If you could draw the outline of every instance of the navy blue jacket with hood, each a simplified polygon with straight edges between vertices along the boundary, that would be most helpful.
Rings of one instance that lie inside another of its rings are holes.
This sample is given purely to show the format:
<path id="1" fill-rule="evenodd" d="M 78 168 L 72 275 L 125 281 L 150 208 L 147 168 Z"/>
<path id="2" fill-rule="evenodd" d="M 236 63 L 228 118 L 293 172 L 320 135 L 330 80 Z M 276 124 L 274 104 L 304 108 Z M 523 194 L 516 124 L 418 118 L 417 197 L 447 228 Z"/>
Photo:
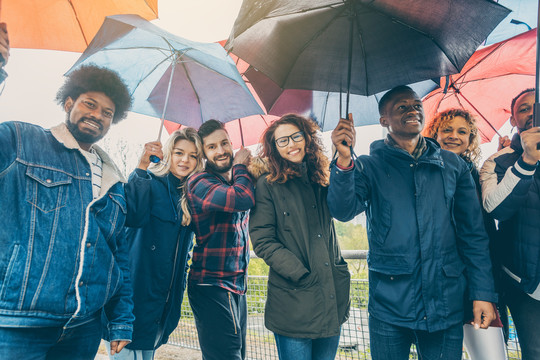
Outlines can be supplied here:
<path id="1" fill-rule="evenodd" d="M 408 328 L 432 332 L 446 329 L 463 321 L 464 293 L 467 282 L 470 299 L 497 302 L 497 296 L 494 289 L 488 246 L 489 242 L 484 227 L 480 205 L 475 186 L 466 163 L 455 154 L 441 149 L 434 140 L 426 138 L 427 150 L 416 160 L 405 150 L 388 145 L 382 140 L 372 142 L 370 156 L 360 156 L 355 162 L 353 170 L 343 171 L 332 165 L 328 199 L 328 205 L 333 216 L 340 221 L 347 221 L 366 210 L 369 247 L 368 263 L 370 287 L 368 308 L 371 315 L 379 320 Z"/>
<path id="2" fill-rule="evenodd" d="M 125 186 L 127 202 L 126 234 L 130 247 L 129 259 L 133 289 L 134 312 L 135 318 L 132 342 L 126 346 L 134 350 L 152 350 L 167 342 L 169 336 L 177 326 L 181 315 L 181 306 L 186 285 L 189 253 L 193 245 L 193 233 L 190 228 L 181 225 L 183 214 L 179 206 L 180 196 L 180 180 L 170 173 L 162 177 L 140 169 L 135 169 Z"/>

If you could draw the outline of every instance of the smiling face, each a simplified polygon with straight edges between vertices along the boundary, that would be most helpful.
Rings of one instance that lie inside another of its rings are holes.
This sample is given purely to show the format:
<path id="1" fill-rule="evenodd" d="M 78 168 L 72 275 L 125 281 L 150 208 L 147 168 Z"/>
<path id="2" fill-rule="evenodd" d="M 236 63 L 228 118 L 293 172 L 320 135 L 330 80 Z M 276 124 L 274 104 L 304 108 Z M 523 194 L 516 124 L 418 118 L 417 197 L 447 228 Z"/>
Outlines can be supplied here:
<path id="1" fill-rule="evenodd" d="M 424 112 L 422 103 L 415 91 L 405 90 L 395 94 L 386 106 L 384 112 L 380 118 L 380 122 L 383 127 L 387 127 L 390 134 L 400 139 L 410 139 L 419 136 L 424 126 Z"/>
<path id="2" fill-rule="evenodd" d="M 180 139 L 175 143 L 172 151 L 170 163 L 171 163 L 170 172 L 176 177 L 182 180 L 189 175 L 194 171 L 197 165 L 197 149 L 194 143 L 188 140 L 184 139 Z"/>
<path id="3" fill-rule="evenodd" d="M 280 156 L 284 159 L 296 164 L 302 163 L 305 156 L 305 151 L 306 145 L 305 138 L 299 136 L 300 129 L 296 126 L 292 124 L 286 123 L 278 126 L 275 130 L 274 135 L 275 140 L 276 138 L 275 145 Z M 277 143 L 280 139 L 288 139 L 288 144 L 282 147 L 280 147 Z"/>
<path id="4" fill-rule="evenodd" d="M 111 125 L 114 116 L 115 106 L 112 100 L 102 92 L 88 92 L 80 95 L 75 101 L 68 97 L 64 107 L 67 114 L 66 124 L 70 132 L 78 142 L 82 149 L 89 150 L 90 146 L 105 136 Z"/>
<path id="5" fill-rule="evenodd" d="M 231 169 L 233 160 L 233 149 L 228 135 L 226 130 L 218 129 L 202 139 L 204 152 L 205 156 L 207 160 L 206 165 L 208 169 L 220 174 L 226 173 Z"/>
<path id="6" fill-rule="evenodd" d="M 462 155 L 466 151 L 470 144 L 471 129 L 466 119 L 461 116 L 456 116 L 446 124 L 438 129 L 437 136 L 437 141 L 443 149 L 453 152 L 458 155 Z"/>
<path id="7" fill-rule="evenodd" d="M 535 96 L 534 92 L 526 92 L 517 99 L 512 110 L 512 115 L 510 119 L 511 125 L 517 127 L 519 133 L 526 130 L 531 128 L 533 125 L 533 107 L 535 100 Z"/>

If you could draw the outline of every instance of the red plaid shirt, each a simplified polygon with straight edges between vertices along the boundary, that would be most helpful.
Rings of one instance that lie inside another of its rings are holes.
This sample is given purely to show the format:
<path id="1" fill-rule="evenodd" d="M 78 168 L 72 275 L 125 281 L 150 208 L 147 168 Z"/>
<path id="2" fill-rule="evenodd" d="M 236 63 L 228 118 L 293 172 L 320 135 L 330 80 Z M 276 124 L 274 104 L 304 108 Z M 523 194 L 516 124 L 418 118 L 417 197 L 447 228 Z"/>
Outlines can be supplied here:
<path id="1" fill-rule="evenodd" d="M 253 207 L 255 202 L 253 181 L 247 170 L 246 166 L 238 164 L 232 167 L 232 184 L 228 183 L 223 177 L 207 171 L 194 175 L 188 180 L 187 189 L 187 199 L 190 207 L 192 218 L 191 224 L 196 236 L 196 241 L 193 251 L 193 257 L 189 277 L 189 281 L 196 284 L 208 284 L 218 286 L 238 294 L 244 294 L 246 290 L 246 279 L 249 260 L 248 217 L 249 209 Z"/>

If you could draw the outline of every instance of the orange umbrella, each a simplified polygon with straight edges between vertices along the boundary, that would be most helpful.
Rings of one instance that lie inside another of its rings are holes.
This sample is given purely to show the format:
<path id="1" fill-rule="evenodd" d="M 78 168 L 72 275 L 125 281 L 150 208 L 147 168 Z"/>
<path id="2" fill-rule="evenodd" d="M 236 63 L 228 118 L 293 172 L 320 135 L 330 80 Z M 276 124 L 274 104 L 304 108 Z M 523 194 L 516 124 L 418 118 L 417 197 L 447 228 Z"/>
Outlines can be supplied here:
<path id="1" fill-rule="evenodd" d="M 8 0 L 0 1 L 0 21 L 6 22 L 9 30 L 11 48 L 21 48 L 44 49 L 83 52 L 86 48 L 102 24 L 106 16 L 120 14 L 136 14 L 148 20 L 156 19 L 158 15 L 157 0 Z"/>

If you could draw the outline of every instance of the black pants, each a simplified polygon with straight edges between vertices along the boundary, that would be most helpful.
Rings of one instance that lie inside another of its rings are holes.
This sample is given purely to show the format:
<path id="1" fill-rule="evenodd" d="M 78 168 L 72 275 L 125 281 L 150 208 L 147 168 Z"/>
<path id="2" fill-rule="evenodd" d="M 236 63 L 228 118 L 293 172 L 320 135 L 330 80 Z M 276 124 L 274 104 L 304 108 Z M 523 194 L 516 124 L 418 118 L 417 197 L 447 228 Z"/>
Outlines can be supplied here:
<path id="1" fill-rule="evenodd" d="M 195 285 L 189 284 L 188 289 L 188 295 L 191 307 L 193 312 L 198 333 L 199 343 L 201 348 L 203 360 L 245 360 L 246 348 L 247 314 L 246 296 L 236 294 L 216 286 Z"/>
<path id="2" fill-rule="evenodd" d="M 522 360 L 536 360 L 540 359 L 540 335 L 538 331 L 538 327 L 540 322 L 540 301 L 534 299 L 516 287 L 510 277 L 506 276 L 503 286 L 504 290 L 504 299 L 511 313 L 515 326 L 522 353 Z"/>

